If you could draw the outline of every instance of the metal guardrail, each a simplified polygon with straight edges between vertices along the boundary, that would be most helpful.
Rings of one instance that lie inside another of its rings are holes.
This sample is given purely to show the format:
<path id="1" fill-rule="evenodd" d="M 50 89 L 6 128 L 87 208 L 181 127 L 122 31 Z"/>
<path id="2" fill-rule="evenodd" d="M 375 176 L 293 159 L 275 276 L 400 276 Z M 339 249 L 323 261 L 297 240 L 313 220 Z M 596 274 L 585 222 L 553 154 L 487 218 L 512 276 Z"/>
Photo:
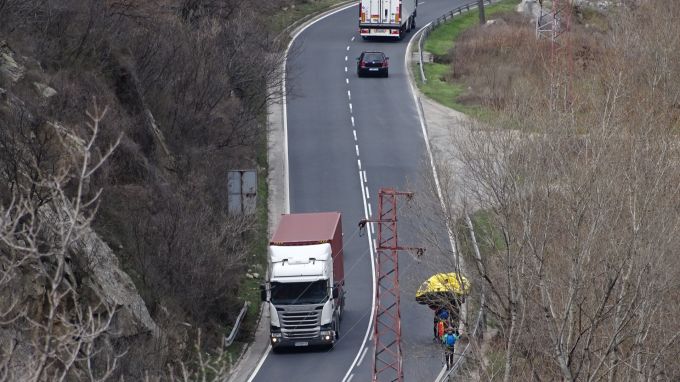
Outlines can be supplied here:
<path id="1" fill-rule="evenodd" d="M 457 374 L 467 358 L 467 354 L 473 339 L 483 339 L 483 324 L 485 321 L 485 312 L 484 308 L 486 303 L 485 298 L 485 287 L 483 283 L 480 298 L 480 306 L 478 315 L 472 330 L 468 336 L 468 342 L 459 355 L 452 367 L 438 379 L 434 382 L 443 382 L 448 380 Z M 469 217 L 466 213 L 466 220 L 474 248 L 477 261 L 481 261 L 478 244 L 477 243 L 473 225 Z"/>
<path id="2" fill-rule="evenodd" d="M 428 37 L 432 30 L 441 24 L 464 12 L 468 12 L 472 9 L 478 8 L 478 0 L 458 7 L 444 14 L 428 24 L 423 29 L 419 37 L 418 43 L 419 55 L 419 64 L 421 79 L 422 83 L 428 83 L 424 73 L 423 64 L 423 40 Z M 485 4 L 490 4 L 493 2 L 499 0 L 483 0 Z"/>
<path id="3" fill-rule="evenodd" d="M 249 301 L 245 301 L 243 306 L 230 333 L 228 337 L 224 337 L 223 346 L 225 348 L 231 345 L 235 339 L 239 331 L 241 322 L 243 321 L 249 305 Z"/>

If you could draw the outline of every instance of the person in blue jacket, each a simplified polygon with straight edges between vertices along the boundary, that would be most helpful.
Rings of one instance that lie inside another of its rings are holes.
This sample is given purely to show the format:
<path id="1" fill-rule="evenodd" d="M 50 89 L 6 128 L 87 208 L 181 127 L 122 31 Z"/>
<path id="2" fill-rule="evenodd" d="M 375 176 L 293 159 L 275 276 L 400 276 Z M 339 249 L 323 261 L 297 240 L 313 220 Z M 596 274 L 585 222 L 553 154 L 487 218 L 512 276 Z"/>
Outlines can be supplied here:
<path id="1" fill-rule="evenodd" d="M 454 361 L 454 352 L 455 344 L 458 340 L 460 338 L 460 334 L 453 327 L 449 326 L 446 332 L 442 338 L 442 344 L 444 348 L 447 370 L 450 370 L 453 365 Z"/>

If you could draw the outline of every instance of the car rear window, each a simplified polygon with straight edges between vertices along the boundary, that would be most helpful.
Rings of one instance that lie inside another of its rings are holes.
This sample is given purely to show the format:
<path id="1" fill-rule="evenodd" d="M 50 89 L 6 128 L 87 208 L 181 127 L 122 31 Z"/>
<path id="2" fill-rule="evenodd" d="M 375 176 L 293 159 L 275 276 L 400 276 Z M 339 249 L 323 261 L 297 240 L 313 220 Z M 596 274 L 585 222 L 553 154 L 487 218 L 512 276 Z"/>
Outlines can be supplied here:
<path id="1" fill-rule="evenodd" d="M 364 61 L 382 61 L 383 59 L 383 54 L 381 53 L 366 53 L 364 56 Z"/>

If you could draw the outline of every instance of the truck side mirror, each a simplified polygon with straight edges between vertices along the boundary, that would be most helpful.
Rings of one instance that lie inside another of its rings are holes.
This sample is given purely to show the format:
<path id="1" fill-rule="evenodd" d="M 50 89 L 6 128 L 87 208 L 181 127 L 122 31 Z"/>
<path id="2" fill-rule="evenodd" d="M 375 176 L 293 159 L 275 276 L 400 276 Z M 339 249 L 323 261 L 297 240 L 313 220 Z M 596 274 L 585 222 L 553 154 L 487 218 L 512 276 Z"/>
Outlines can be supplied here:
<path id="1" fill-rule="evenodd" d="M 260 284 L 260 297 L 262 302 L 267 302 L 267 292 L 265 284 Z"/>
<path id="2" fill-rule="evenodd" d="M 336 287 L 335 286 L 332 290 L 332 295 L 333 299 L 337 299 L 339 296 L 339 289 Z"/>

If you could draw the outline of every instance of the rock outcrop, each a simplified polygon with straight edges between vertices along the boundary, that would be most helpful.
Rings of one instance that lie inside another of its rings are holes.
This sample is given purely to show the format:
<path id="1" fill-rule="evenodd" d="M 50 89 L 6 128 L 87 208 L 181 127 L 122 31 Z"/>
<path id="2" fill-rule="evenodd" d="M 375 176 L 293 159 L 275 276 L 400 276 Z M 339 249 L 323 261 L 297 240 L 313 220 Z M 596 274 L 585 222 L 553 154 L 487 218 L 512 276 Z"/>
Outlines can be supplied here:
<path id="1" fill-rule="evenodd" d="M 117 309 L 113 322 L 114 330 L 111 331 L 115 337 L 128 337 L 148 333 L 156 338 L 160 333 L 159 328 L 151 317 L 130 276 L 121 269 L 117 258 L 113 251 L 92 229 L 88 228 L 81 239 L 74 243 L 72 251 L 86 260 L 91 276 L 86 280 L 85 285 L 95 291 L 100 298 Z"/>
<path id="2" fill-rule="evenodd" d="M 25 71 L 25 67 L 17 62 L 14 51 L 12 50 L 4 40 L 0 40 L 0 73 L 3 77 L 7 78 L 12 82 L 16 82 L 20 80 L 24 75 Z"/>

